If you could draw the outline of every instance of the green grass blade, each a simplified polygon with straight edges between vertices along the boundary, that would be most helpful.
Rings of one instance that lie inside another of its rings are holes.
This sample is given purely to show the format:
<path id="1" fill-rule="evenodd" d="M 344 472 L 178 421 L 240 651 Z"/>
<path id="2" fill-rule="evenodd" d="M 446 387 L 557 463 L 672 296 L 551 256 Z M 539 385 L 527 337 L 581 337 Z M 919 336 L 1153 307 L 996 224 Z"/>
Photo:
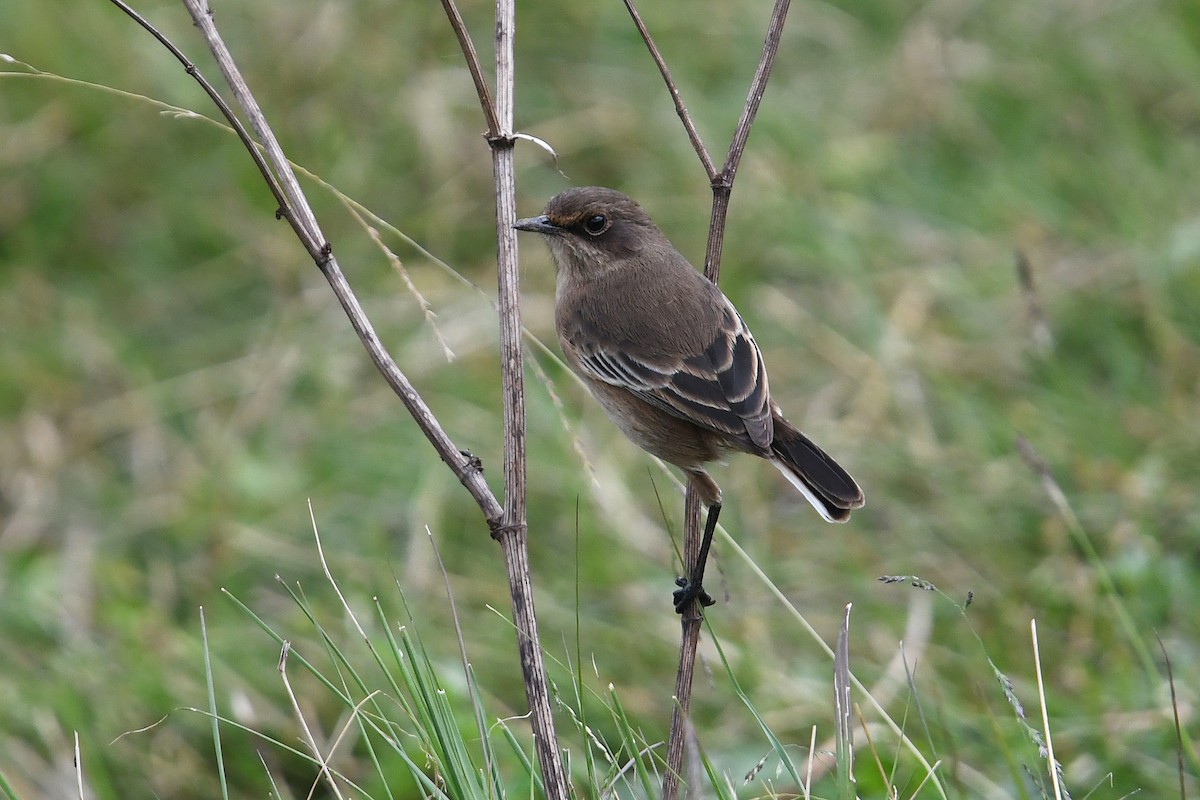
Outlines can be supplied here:
<path id="1" fill-rule="evenodd" d="M 215 686 L 208 640 L 208 634 L 203 607 L 200 607 L 200 623 L 202 638 L 207 698 L 209 706 L 211 730 L 215 754 L 217 770 L 223 800 L 228 800 L 229 796 L 220 733 L 220 728 L 215 695 Z"/>

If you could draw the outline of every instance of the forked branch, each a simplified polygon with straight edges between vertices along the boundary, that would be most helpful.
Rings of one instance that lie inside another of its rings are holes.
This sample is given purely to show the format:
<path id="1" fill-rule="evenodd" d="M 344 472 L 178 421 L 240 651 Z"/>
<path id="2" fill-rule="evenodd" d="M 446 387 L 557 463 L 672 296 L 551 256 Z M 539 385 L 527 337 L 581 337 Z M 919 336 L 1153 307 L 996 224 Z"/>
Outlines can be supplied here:
<path id="1" fill-rule="evenodd" d="M 246 148 L 278 204 L 277 215 L 287 221 L 315 263 L 326 277 L 377 368 L 402 401 L 438 454 L 468 490 L 490 524 L 499 524 L 503 509 L 484 480 L 477 459 L 456 447 L 427 405 L 384 347 L 345 278 L 330 245 L 325 239 L 289 164 L 223 43 L 213 49 L 224 73 L 232 73 L 251 104 L 246 113 L 256 131 L 264 131 L 268 134 L 257 144 L 232 109 L 179 48 L 122 0 L 110 0 L 167 48 L 213 101 Z M 219 34 L 212 23 L 211 12 L 194 0 L 185 0 L 185 5 L 203 34 L 220 42 Z"/>
<path id="2" fill-rule="evenodd" d="M 713 198 L 704 270 L 705 275 L 714 283 L 718 282 L 729 201 L 737 170 L 765 91 L 779 45 L 790 0 L 776 0 L 769 22 L 762 51 L 721 170 L 717 172 L 713 160 L 704 145 L 666 63 L 632 0 L 623 1 L 661 74 L 689 138 L 709 179 Z M 681 615 L 681 642 L 675 690 L 675 705 L 668 742 L 667 763 L 663 784 L 663 800 L 675 800 L 679 791 L 698 639 L 703 617 L 701 603 L 695 601 Z M 700 504 L 689 484 L 685 501 L 685 517 L 684 574 L 690 574 L 701 555 Z"/>
<path id="3" fill-rule="evenodd" d="M 228 104 L 180 50 L 122 0 L 111 1 L 166 47 L 212 99 L 253 158 L 278 205 L 277 215 L 286 219 L 310 256 L 325 276 L 374 363 L 441 457 L 475 499 L 491 532 L 503 546 L 534 737 L 546 795 L 554 800 L 566 800 L 568 792 L 550 709 L 549 693 L 537 633 L 528 568 L 524 464 L 524 412 L 515 237 L 515 191 L 512 163 L 512 60 L 513 0 L 497 2 L 497 102 L 493 103 L 473 48 L 452 0 L 446 0 L 447 12 L 466 54 L 489 128 L 487 139 L 493 150 L 496 181 L 498 257 L 500 291 L 502 370 L 505 394 L 505 504 L 503 508 L 483 479 L 479 459 L 457 448 L 409 380 L 387 352 L 345 278 L 288 161 L 213 22 L 211 12 L 201 0 L 183 0 L 258 138 L 255 142 Z"/>

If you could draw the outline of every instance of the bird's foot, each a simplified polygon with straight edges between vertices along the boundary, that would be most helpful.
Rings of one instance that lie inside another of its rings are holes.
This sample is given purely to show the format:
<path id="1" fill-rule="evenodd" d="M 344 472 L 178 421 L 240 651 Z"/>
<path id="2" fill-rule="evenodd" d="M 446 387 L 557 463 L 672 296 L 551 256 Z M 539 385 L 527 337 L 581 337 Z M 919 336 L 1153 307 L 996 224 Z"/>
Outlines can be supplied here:
<path id="1" fill-rule="evenodd" d="M 713 605 L 715 601 L 704 589 L 700 583 L 682 576 L 677 578 L 675 583 L 679 588 L 673 592 L 673 600 L 675 611 L 682 615 L 687 609 L 693 600 L 697 600 L 701 606 L 706 607 Z"/>

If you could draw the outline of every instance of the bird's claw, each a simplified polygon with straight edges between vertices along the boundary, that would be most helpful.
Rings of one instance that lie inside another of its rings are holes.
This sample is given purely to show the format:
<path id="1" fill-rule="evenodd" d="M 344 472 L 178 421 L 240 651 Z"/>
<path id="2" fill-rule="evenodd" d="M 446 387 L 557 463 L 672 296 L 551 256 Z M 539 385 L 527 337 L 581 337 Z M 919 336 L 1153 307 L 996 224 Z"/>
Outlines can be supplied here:
<path id="1" fill-rule="evenodd" d="M 706 607 L 713 605 L 715 601 L 704 589 L 702 585 L 695 584 L 688 578 L 681 576 L 674 581 L 679 588 L 673 592 L 673 600 L 675 611 L 680 614 L 684 614 L 692 600 L 697 600 L 701 606 Z"/>

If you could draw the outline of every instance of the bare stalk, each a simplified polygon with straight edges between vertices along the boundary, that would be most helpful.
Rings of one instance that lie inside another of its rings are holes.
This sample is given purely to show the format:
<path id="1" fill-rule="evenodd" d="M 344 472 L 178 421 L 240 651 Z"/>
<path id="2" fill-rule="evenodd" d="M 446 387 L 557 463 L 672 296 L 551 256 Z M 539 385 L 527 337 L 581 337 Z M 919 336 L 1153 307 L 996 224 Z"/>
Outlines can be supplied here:
<path id="1" fill-rule="evenodd" d="M 790 0 L 776 0 L 769 22 L 760 58 L 722 168 L 718 173 L 702 141 L 664 59 L 654 42 L 632 0 L 623 1 L 661 74 L 696 153 L 709 178 L 713 196 L 704 272 L 711 282 L 718 283 L 728 208 L 734 180 L 756 115 L 766 88 L 780 41 Z M 675 692 L 675 705 L 668 742 L 666 767 L 663 783 L 663 800 L 675 800 L 679 791 L 695 660 L 703 614 L 701 605 L 694 600 L 681 616 L 681 642 Z M 699 555 L 701 535 L 700 522 L 700 504 L 689 486 L 685 499 L 685 522 L 684 573 L 689 574 Z"/>
<path id="2" fill-rule="evenodd" d="M 497 0 L 495 26 L 495 104 L 490 98 L 476 51 L 453 0 L 442 0 L 476 86 L 482 110 L 489 126 L 487 140 L 492 152 L 496 209 L 498 296 L 500 327 L 500 352 L 504 405 L 504 464 L 505 510 L 500 527 L 493 527 L 493 535 L 501 544 L 506 562 L 520 658 L 538 759 L 546 796 L 552 800 L 567 800 L 569 789 L 558 747 L 536 620 L 528 557 L 528 534 L 526 508 L 526 470 L 522 332 L 519 296 L 520 288 L 515 225 L 516 217 L 513 122 L 515 81 L 513 51 L 515 24 L 515 0 Z"/>
<path id="3" fill-rule="evenodd" d="M 497 110 L 483 72 L 476 49 L 454 0 L 443 0 L 442 5 L 464 54 L 464 58 L 476 89 L 481 107 L 487 121 L 489 137 L 499 136 L 502 129 L 501 121 L 497 116 Z M 499 18 L 500 9 L 498 8 L 497 13 Z"/>
<path id="4" fill-rule="evenodd" d="M 452 470 L 474 498 L 490 524 L 498 524 L 503 510 L 482 477 L 482 468 L 477 459 L 456 447 L 406 376 L 387 352 L 341 271 L 287 160 L 212 21 L 211 11 L 196 0 L 184 0 L 185 6 L 208 43 L 222 71 L 229 79 L 252 127 L 259 133 L 260 143 L 255 144 L 231 109 L 191 62 L 159 32 L 121 0 L 111 1 L 164 44 L 217 104 L 221 112 L 239 134 L 280 206 L 277 214 L 287 220 L 310 255 L 325 276 L 376 366 L 399 397 L 442 459 Z"/>
<path id="5" fill-rule="evenodd" d="M 667 744 L 666 765 L 663 781 L 663 800 L 674 800 L 684 777 L 682 773 L 686 745 L 691 696 L 700 629 L 703 622 L 702 605 L 696 600 L 681 615 L 681 637 L 671 725 Z M 684 524 L 685 542 L 683 555 L 685 576 L 691 573 L 688 565 L 696 563 L 701 543 L 700 518 L 700 499 L 689 483 L 685 496 Z"/>
<path id="6" fill-rule="evenodd" d="M 730 196 L 738 167 L 746 146 L 753 123 L 763 98 L 780 42 L 790 0 L 776 0 L 770 19 L 759 61 L 748 91 L 747 97 L 730 143 L 722 171 L 710 181 L 714 195 L 705 263 L 705 275 L 715 283 L 719 277 L 725 227 Z"/>
<path id="7" fill-rule="evenodd" d="M 625 5 L 634 23 L 643 39 L 663 78 L 671 95 L 677 111 L 695 151 L 711 181 L 716 181 L 718 174 L 712 160 L 706 149 L 686 107 L 682 101 L 682 97 L 670 74 L 668 67 L 644 23 L 632 0 L 624 0 Z"/>
<path id="8" fill-rule="evenodd" d="M 259 141 L 253 140 L 227 103 L 176 46 L 121 0 L 111 0 L 169 50 L 212 99 L 246 147 L 278 203 L 278 216 L 286 219 L 330 285 L 374 363 L 438 453 L 475 500 L 491 532 L 504 549 L 532 724 L 546 795 L 554 800 L 567 800 L 568 790 L 551 716 L 549 693 L 539 646 L 529 577 L 525 504 L 524 415 L 515 233 L 515 187 L 512 162 L 512 62 L 513 0 L 497 0 L 497 76 L 499 103 L 493 104 L 475 54 L 451 0 L 447 0 L 448 12 L 467 56 L 489 126 L 488 141 L 492 145 L 497 189 L 498 265 L 500 276 L 501 351 L 505 396 L 505 508 L 501 506 L 482 477 L 482 465 L 476 457 L 456 447 L 425 402 L 384 347 L 345 278 L 285 155 L 215 26 L 210 9 L 200 0 L 182 0 L 201 32 Z"/>

